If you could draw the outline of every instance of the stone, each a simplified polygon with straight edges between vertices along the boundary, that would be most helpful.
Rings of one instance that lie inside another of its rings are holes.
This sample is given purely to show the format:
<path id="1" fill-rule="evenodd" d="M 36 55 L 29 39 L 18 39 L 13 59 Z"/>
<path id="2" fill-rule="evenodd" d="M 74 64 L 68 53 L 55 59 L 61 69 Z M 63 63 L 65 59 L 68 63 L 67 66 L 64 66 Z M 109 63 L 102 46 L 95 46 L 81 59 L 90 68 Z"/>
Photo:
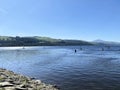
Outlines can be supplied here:
<path id="1" fill-rule="evenodd" d="M 29 90 L 26 88 L 17 87 L 14 89 L 19 90 Z"/>
<path id="2" fill-rule="evenodd" d="M 35 80 L 35 83 L 39 84 L 43 83 L 39 80 Z"/>
<path id="3" fill-rule="evenodd" d="M 50 85 L 44 83 L 39 80 L 35 80 L 34 78 L 34 80 L 28 77 L 22 75 L 16 74 L 13 72 L 3 69 L 0 68 L 0 81 L 1 79 L 0 84 L 0 90 L 58 90 L 57 87 Z"/>
<path id="4" fill-rule="evenodd" d="M 2 90 L 6 89 L 4 90 L 16 90 L 16 88 L 14 87 L 6 87 Z"/>
<path id="5" fill-rule="evenodd" d="M 0 85 L 1 87 L 12 86 L 14 85 L 8 82 L 1 82 Z"/>

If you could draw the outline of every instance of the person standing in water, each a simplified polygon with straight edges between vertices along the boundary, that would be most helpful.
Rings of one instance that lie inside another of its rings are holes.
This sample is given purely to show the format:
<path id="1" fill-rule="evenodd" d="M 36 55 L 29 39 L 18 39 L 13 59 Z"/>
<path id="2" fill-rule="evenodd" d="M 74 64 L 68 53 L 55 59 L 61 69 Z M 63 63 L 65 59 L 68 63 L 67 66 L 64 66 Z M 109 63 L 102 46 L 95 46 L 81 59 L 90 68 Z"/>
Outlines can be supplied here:
<path id="1" fill-rule="evenodd" d="M 75 54 L 77 52 L 76 48 L 75 50 Z"/>

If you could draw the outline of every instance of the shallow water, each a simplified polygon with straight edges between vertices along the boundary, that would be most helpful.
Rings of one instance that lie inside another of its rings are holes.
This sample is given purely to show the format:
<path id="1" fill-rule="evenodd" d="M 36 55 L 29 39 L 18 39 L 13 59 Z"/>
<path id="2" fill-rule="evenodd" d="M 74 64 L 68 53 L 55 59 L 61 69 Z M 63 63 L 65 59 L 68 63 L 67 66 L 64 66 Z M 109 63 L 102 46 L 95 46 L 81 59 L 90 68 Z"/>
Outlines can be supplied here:
<path id="1" fill-rule="evenodd" d="M 120 90 L 120 47 L 109 47 L 111 48 L 103 47 L 105 51 L 102 51 L 102 47 L 88 46 L 67 46 L 63 47 L 25 47 L 25 50 L 21 47 L 7 47 L 5 48 L 1 47 L 0 50 L 0 67 L 8 69 L 18 73 L 32 77 L 37 77 L 35 78 L 40 79 L 43 81 L 47 83 L 54 84 L 58 85 L 61 89 L 62 90 Z M 74 52 L 75 48 L 77 51 L 77 53 Z"/>

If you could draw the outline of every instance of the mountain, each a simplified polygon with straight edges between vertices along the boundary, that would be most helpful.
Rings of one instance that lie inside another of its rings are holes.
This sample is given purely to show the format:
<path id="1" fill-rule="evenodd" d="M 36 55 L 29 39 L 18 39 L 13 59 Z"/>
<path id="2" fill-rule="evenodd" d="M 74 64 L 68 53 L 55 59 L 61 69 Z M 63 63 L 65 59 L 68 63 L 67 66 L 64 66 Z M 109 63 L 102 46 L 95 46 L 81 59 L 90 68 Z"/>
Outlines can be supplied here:
<path id="1" fill-rule="evenodd" d="M 99 40 L 95 40 L 91 43 L 95 44 L 100 45 L 120 45 L 120 43 L 119 42 L 107 41 L 102 40 L 98 39 Z"/>
<path id="2" fill-rule="evenodd" d="M 0 46 L 59 46 L 74 45 L 92 45 L 92 43 L 86 41 L 78 40 L 70 40 L 60 39 L 56 39 L 48 37 L 32 36 L 34 37 L 23 37 L 15 36 L 17 37 L 5 36 L 0 36 Z"/>

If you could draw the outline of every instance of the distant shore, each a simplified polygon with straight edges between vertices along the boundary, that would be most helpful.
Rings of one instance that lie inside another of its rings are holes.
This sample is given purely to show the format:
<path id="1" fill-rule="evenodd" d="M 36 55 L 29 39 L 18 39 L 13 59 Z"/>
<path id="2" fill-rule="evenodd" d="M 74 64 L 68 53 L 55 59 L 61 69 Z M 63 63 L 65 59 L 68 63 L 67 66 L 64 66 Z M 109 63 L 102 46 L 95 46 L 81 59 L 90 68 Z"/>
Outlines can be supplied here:
<path id="1" fill-rule="evenodd" d="M 35 80 L 33 79 L 22 75 L 16 74 L 14 72 L 4 69 L 0 68 L 0 90 L 59 90 L 56 88 L 57 87 L 49 84 L 46 84 L 42 82 L 39 80 Z"/>
<path id="2" fill-rule="evenodd" d="M 77 45 L 93 45 L 91 42 L 79 40 L 72 40 L 62 39 L 58 39 L 47 37 L 34 36 L 28 37 L 22 37 L 18 36 L 14 37 L 10 36 L 0 36 L 0 44 L 1 48 L 3 46 L 65 46 L 74 45 L 72 46 Z"/>

